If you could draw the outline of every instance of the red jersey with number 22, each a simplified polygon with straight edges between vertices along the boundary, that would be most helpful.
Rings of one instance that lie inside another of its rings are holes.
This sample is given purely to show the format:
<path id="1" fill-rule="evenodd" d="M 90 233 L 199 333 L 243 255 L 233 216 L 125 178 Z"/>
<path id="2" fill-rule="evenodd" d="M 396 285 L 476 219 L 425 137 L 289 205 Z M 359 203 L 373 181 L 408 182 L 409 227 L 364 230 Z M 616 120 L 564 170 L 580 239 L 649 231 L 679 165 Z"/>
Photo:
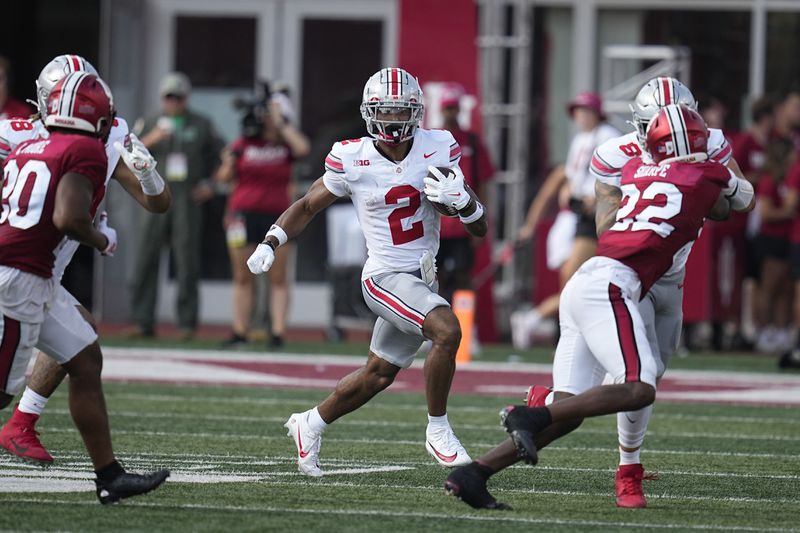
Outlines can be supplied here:
<path id="1" fill-rule="evenodd" d="M 616 218 L 617 222 L 599 238 L 597 255 L 616 259 L 632 269 L 637 273 L 642 285 L 641 295 L 645 295 L 651 286 L 670 269 L 676 254 L 685 246 L 697 238 L 705 218 L 719 197 L 721 191 L 729 188 L 735 179 L 726 167 L 717 162 L 687 163 L 678 162 L 660 165 L 643 163 L 639 157 L 627 163 L 622 169 L 621 188 L 623 196 Z"/>
<path id="2" fill-rule="evenodd" d="M 53 223 L 53 214 L 57 187 L 62 177 L 69 172 L 79 173 L 89 179 L 94 189 L 90 213 L 92 217 L 104 195 L 107 158 L 103 144 L 99 139 L 79 134 L 58 133 L 51 134 L 48 138 L 40 138 L 21 143 L 11 153 L 5 163 L 2 193 L 2 213 L 0 217 L 0 264 L 11 267 L 46 278 L 51 278 L 54 265 L 55 253 L 65 236 Z"/>

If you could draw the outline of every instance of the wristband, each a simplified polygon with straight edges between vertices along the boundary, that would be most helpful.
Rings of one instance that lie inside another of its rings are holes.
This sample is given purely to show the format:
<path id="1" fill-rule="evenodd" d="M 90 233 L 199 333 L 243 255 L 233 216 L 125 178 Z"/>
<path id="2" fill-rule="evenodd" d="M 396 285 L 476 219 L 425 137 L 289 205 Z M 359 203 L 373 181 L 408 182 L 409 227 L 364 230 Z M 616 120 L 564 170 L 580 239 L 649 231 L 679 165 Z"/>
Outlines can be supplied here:
<path id="1" fill-rule="evenodd" d="M 143 193 L 148 196 L 158 196 L 165 190 L 165 183 L 163 179 L 157 171 L 154 169 L 143 174 L 139 179 Z"/>
<path id="2" fill-rule="evenodd" d="M 271 236 L 275 237 L 278 241 L 278 246 L 285 244 L 288 240 L 288 236 L 284 230 L 280 226 L 272 225 L 266 235 L 267 236 Z"/>
<path id="3" fill-rule="evenodd" d="M 484 209 L 481 203 L 476 201 L 476 206 L 474 212 L 466 217 L 459 214 L 460 221 L 464 224 L 470 224 L 475 222 L 479 220 L 484 214 Z"/>
<path id="4" fill-rule="evenodd" d="M 265 245 L 269 247 L 273 250 L 273 253 L 276 249 L 276 245 L 273 242 L 269 240 L 265 237 L 261 244 Z"/>

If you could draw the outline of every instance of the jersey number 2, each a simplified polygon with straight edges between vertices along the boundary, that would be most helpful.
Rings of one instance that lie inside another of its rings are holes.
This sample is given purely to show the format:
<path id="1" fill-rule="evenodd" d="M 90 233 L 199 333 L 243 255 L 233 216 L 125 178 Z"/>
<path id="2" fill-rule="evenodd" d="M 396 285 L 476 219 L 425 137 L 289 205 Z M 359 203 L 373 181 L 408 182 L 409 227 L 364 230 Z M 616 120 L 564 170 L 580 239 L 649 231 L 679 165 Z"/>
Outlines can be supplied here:
<path id="1" fill-rule="evenodd" d="M 642 191 L 634 184 L 627 184 L 622 186 L 623 200 L 627 199 L 625 205 L 619 208 L 616 218 L 617 222 L 609 229 L 613 231 L 640 231 L 649 230 L 654 232 L 665 239 L 675 228 L 666 221 L 679 214 L 682 206 L 682 193 L 673 183 L 653 182 Z M 666 196 L 666 203 L 662 205 L 649 205 L 637 213 L 632 215 L 640 200 L 653 200 L 660 195 Z M 654 218 L 663 221 L 659 223 L 650 222 Z"/>
<path id="2" fill-rule="evenodd" d="M 424 229 L 422 221 L 417 221 L 410 225 L 408 229 L 403 228 L 402 221 L 414 215 L 421 204 L 420 191 L 410 185 L 400 185 L 392 188 L 385 194 L 385 201 L 387 205 L 398 204 L 401 199 L 408 199 L 408 205 L 399 207 L 392 211 L 388 218 L 392 239 L 394 245 L 400 245 L 413 241 L 422 237 L 424 233 Z"/>
<path id="3" fill-rule="evenodd" d="M 10 226 L 20 229 L 27 229 L 37 224 L 41 217 L 50 181 L 51 174 L 46 164 L 42 161 L 30 160 L 19 170 L 16 160 L 10 160 L 5 166 L 5 174 L 2 192 L 2 214 L 0 214 L 0 224 L 8 222 Z"/>

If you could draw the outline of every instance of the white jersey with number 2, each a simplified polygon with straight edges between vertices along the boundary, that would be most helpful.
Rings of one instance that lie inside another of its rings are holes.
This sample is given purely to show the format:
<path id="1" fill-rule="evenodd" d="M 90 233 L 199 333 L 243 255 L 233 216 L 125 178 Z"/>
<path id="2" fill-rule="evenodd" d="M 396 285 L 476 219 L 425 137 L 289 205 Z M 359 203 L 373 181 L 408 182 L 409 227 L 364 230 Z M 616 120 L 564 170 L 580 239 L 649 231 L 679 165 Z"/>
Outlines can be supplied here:
<path id="1" fill-rule="evenodd" d="M 362 280 L 383 272 L 414 272 L 420 268 L 420 259 L 427 250 L 435 256 L 439 247 L 439 214 L 423 194 L 424 179 L 428 172 L 428 166 L 457 167 L 462 152 L 451 133 L 444 130 L 417 129 L 410 151 L 402 161 L 392 161 L 378 151 L 372 137 L 336 142 L 326 159 L 323 183 L 332 194 L 342 197 L 347 196 L 352 200 L 367 244 L 368 258 L 362 272 Z"/>

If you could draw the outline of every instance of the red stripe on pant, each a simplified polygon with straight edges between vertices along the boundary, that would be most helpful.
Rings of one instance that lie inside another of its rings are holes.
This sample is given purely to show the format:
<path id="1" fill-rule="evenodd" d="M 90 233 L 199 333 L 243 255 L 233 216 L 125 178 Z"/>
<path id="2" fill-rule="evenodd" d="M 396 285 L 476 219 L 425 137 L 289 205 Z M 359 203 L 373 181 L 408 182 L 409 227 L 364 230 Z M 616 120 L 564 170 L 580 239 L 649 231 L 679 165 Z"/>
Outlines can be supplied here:
<path id="1" fill-rule="evenodd" d="M 8 381 L 20 339 L 20 322 L 4 315 L 3 333 L 2 340 L 0 343 L 0 384 L 5 392 L 8 386 Z"/>
<path id="2" fill-rule="evenodd" d="M 616 324 L 617 334 L 626 370 L 626 382 L 636 381 L 640 381 L 640 374 L 641 368 L 639 355 L 635 337 L 633 322 L 632 317 L 623 297 L 621 289 L 613 284 L 609 284 L 609 297 L 614 314 Z"/>
<path id="3" fill-rule="evenodd" d="M 374 297 L 384 303 L 399 315 L 411 321 L 421 328 L 423 327 L 424 319 L 407 309 L 401 301 L 396 301 L 386 294 L 380 291 L 378 287 L 372 282 L 371 278 L 367 278 L 364 282 L 367 289 Z"/>

